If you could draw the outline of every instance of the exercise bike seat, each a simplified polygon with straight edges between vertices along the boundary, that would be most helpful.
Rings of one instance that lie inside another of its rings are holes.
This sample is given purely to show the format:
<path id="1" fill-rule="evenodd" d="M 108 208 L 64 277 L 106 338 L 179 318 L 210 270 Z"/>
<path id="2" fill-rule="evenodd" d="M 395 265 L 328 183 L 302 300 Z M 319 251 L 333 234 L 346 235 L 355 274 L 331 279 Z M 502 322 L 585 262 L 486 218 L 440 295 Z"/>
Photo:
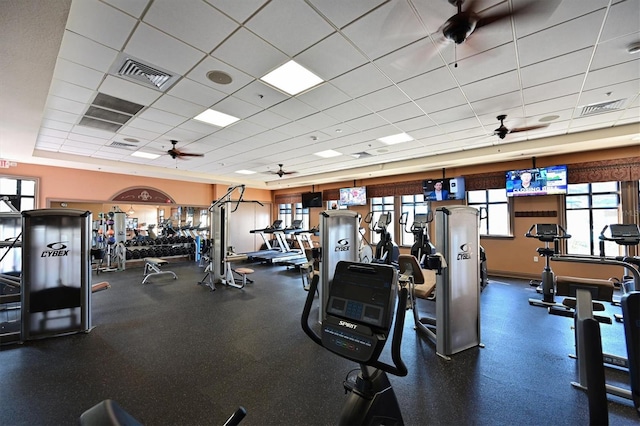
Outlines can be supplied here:
<path id="1" fill-rule="evenodd" d="M 401 277 L 404 276 L 408 276 L 413 279 L 414 287 L 414 293 L 416 297 L 427 299 L 433 292 L 436 285 L 435 271 L 422 269 L 416 257 L 408 254 L 401 254 L 398 258 L 398 264 Z"/>

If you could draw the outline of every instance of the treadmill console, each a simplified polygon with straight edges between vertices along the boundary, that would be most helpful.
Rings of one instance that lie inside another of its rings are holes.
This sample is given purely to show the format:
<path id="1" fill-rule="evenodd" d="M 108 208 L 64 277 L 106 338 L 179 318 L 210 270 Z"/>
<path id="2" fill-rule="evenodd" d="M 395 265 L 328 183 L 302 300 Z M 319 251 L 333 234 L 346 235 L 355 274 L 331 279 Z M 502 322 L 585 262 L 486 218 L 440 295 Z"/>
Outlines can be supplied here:
<path id="1" fill-rule="evenodd" d="M 341 261 L 337 265 L 332 283 L 331 283 L 326 311 L 326 318 L 323 322 L 321 337 L 323 345 L 330 350 L 348 359 L 358 362 L 375 361 L 382 350 L 392 327 L 397 288 L 397 274 L 394 268 L 388 265 L 376 264 L 369 264 Z"/>

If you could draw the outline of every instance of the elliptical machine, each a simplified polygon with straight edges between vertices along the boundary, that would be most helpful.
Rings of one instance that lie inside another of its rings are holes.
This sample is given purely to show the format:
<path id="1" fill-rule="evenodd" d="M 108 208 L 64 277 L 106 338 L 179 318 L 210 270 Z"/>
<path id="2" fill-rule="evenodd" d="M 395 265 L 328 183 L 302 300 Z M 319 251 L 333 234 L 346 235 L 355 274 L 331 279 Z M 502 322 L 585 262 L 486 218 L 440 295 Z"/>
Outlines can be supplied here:
<path id="1" fill-rule="evenodd" d="M 536 250 L 539 255 L 545 258 L 545 265 L 541 277 L 541 283 L 532 280 L 530 284 L 538 287 L 537 289 L 543 296 L 542 300 L 529 298 L 529 304 L 533 306 L 545 307 L 558 306 L 563 306 L 555 301 L 555 276 L 550 264 L 550 259 L 559 252 L 559 240 L 572 238 L 561 225 L 555 224 L 533 224 L 524 236 L 530 238 L 535 238 L 545 243 L 545 247 L 540 247 Z M 554 246 L 550 247 L 551 242 Z"/>
<path id="2" fill-rule="evenodd" d="M 399 253 L 399 248 L 394 242 L 390 234 L 387 229 L 388 226 L 391 222 L 391 214 L 387 212 L 382 212 L 373 229 L 372 230 L 380 235 L 380 240 L 376 245 L 373 263 L 381 263 L 389 265 L 397 264 Z M 371 223 L 372 216 L 372 212 L 370 212 L 364 222 Z"/>
<path id="3" fill-rule="evenodd" d="M 386 373 L 406 377 L 407 369 L 401 358 L 401 345 L 408 293 L 403 287 L 397 297 L 397 270 L 387 265 L 339 261 L 336 267 L 325 312 L 326 316 L 321 325 L 320 335 L 310 328 L 308 320 L 319 278 L 313 277 L 300 322 L 304 331 L 315 343 L 340 356 L 361 364 L 357 377 L 349 377 L 344 383 L 345 392 L 349 394 L 338 421 L 338 425 L 403 425 L 402 414 L 395 394 Z M 393 327 L 391 354 L 394 365 L 383 363 L 378 359 Z M 397 299 L 397 304 L 394 323 L 394 304 Z"/>
<path id="4" fill-rule="evenodd" d="M 411 248 L 410 254 L 418 260 L 420 265 L 424 268 L 427 256 L 436 254 L 436 247 L 431 242 L 429 236 L 428 224 L 433 221 L 433 215 L 431 211 L 427 213 L 415 213 L 413 223 L 408 231 L 406 227 L 408 212 L 405 212 L 401 218 L 400 224 L 404 226 L 405 232 L 414 234 L 414 242 Z"/>

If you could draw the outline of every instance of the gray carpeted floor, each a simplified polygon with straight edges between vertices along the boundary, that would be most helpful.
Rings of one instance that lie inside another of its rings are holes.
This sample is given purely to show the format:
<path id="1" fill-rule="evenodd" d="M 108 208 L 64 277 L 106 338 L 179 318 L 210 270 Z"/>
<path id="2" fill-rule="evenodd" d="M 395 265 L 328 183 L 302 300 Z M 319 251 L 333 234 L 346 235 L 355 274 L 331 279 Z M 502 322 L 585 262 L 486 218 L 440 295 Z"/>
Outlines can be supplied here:
<path id="1" fill-rule="evenodd" d="M 215 293 L 197 283 L 205 275 L 195 263 L 168 264 L 178 276 L 178 281 L 166 275 L 152 278 L 142 286 L 142 267 L 94 276 L 94 281 L 109 280 L 111 289 L 93 294 L 92 313 L 94 328 L 90 333 L 57 337 L 0 347 L 0 425 L 75 425 L 82 412 L 107 397 L 117 401 L 136 418 L 147 425 L 173 425 L 222 424 L 240 404 L 249 412 L 242 425 L 334 425 L 345 397 L 341 381 L 356 365 L 317 346 L 301 331 L 300 316 L 306 295 L 298 272 L 281 266 L 254 265 L 253 283 L 241 290 L 218 285 Z M 390 376 L 403 413 L 405 424 L 480 425 L 575 425 L 588 423 L 587 395 L 569 385 L 577 376 L 577 363 L 566 355 L 573 352 L 572 319 L 549 315 L 544 308 L 530 307 L 526 299 L 538 296 L 526 282 L 496 279 L 482 292 L 482 338 L 485 348 L 474 348 L 453 356 L 450 362 L 436 356 L 434 346 L 416 336 L 410 315 L 405 325 L 402 354 L 410 373 L 405 377 Z M 609 406 L 611 425 L 639 424 L 630 402 L 611 398 Z M 624 354 L 622 324 L 602 325 L 605 352 Z"/>

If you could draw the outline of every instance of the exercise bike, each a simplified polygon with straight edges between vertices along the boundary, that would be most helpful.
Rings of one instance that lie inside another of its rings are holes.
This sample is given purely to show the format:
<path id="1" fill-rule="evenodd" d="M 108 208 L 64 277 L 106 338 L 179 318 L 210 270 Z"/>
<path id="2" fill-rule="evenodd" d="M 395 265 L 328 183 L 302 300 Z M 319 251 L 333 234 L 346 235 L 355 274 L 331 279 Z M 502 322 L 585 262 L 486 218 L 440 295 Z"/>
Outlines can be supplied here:
<path id="1" fill-rule="evenodd" d="M 541 281 L 537 282 L 532 280 L 530 284 L 538 287 L 537 289 L 543 296 L 542 300 L 529 298 L 529 304 L 533 306 L 547 307 L 556 306 L 562 307 L 563 306 L 555 301 L 555 276 L 550 264 L 551 257 L 559 253 L 559 240 L 571 238 L 564 228 L 556 224 L 533 224 L 524 236 L 531 238 L 535 238 L 545 243 L 545 247 L 541 247 L 537 248 L 537 253 L 546 260 L 541 277 Z M 549 246 L 553 243 L 553 247 Z"/>
<path id="2" fill-rule="evenodd" d="M 319 279 L 314 276 L 304 307 L 301 319 L 302 329 L 314 342 L 337 355 L 360 364 L 360 370 L 356 377 L 350 376 L 343 384 L 348 397 L 343 407 L 338 421 L 338 425 L 403 425 L 402 414 L 395 394 L 386 373 L 406 377 L 407 369 L 401 358 L 401 345 L 408 293 L 407 288 L 402 288 L 397 296 L 398 281 L 396 269 L 388 265 L 341 261 L 337 263 L 325 311 L 326 316 L 322 322 L 319 335 L 309 325 L 309 317 Z M 380 362 L 379 357 L 392 329 L 391 350 L 393 365 Z M 394 322 L 394 304 L 396 300 L 395 317 Z"/>

